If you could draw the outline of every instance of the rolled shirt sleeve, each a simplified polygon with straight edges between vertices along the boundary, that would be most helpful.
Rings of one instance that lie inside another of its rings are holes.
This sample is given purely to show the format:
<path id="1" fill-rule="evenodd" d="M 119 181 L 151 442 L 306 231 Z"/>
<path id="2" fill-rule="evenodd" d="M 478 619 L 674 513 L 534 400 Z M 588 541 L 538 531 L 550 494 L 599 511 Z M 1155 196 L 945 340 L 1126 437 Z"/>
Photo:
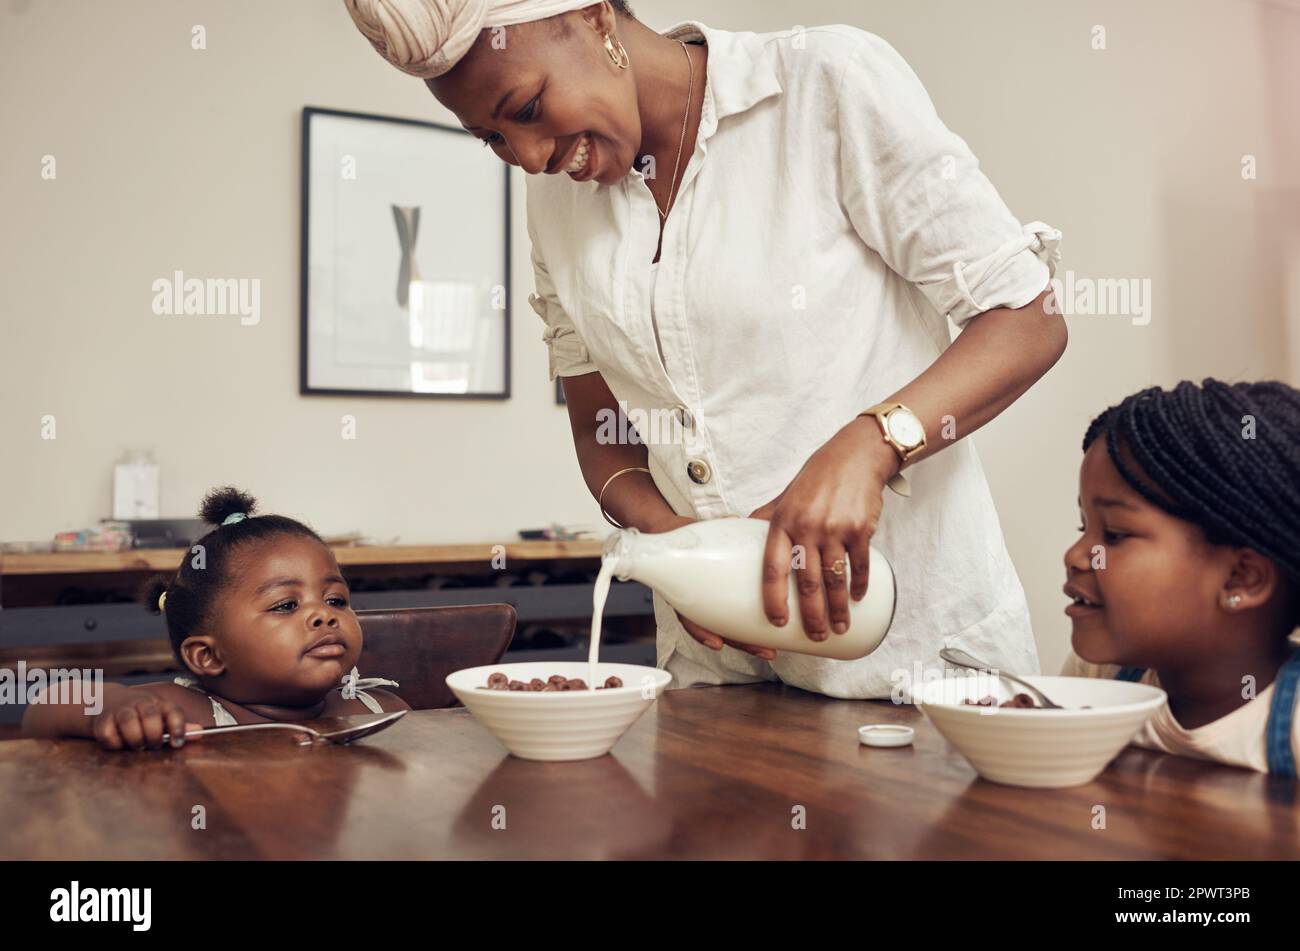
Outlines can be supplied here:
<path id="1" fill-rule="evenodd" d="M 943 125 L 922 83 L 902 57 L 885 40 L 864 31 L 845 64 L 836 92 L 841 188 L 846 209 L 859 236 L 898 274 L 916 286 L 937 310 L 960 327 L 973 316 L 997 307 L 1020 308 L 1034 300 L 1047 286 L 1060 259 L 1060 232 L 1038 220 L 1022 227 L 983 172 L 965 141 Z"/>
<path id="2" fill-rule="evenodd" d="M 534 242 L 531 257 L 534 272 L 535 292 L 529 295 L 529 304 L 547 326 L 541 335 L 549 350 L 549 379 L 579 375 L 596 371 L 596 367 L 571 318 L 561 306 L 549 274 Z"/>

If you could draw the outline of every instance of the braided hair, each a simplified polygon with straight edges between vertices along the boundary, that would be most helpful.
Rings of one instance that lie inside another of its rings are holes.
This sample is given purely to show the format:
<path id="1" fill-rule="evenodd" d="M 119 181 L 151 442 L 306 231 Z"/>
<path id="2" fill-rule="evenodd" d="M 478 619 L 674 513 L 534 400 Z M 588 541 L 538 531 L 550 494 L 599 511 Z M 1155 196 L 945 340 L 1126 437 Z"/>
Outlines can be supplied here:
<path id="1" fill-rule="evenodd" d="M 1207 377 L 1200 386 L 1185 380 L 1170 390 L 1150 387 L 1105 410 L 1091 422 L 1082 443 L 1085 452 L 1096 439 L 1104 436 L 1110 460 L 1128 485 L 1161 510 L 1202 527 L 1210 544 L 1249 547 L 1273 561 L 1295 586 L 1300 586 L 1300 391 L 1277 381 L 1229 384 Z M 1141 475 L 1121 457 L 1121 446 L 1127 447 Z"/>
<path id="2" fill-rule="evenodd" d="M 186 554 L 177 570 L 170 575 L 160 574 L 148 579 L 140 589 L 139 600 L 151 613 L 164 613 L 173 651 L 183 667 L 180 644 L 213 617 L 213 610 L 222 591 L 232 581 L 237 553 L 251 545 L 286 536 L 306 537 L 325 543 L 311 528 L 294 519 L 276 515 L 253 516 L 257 502 L 252 496 L 228 485 L 212 490 L 203 498 L 198 516 L 213 527 Z"/>

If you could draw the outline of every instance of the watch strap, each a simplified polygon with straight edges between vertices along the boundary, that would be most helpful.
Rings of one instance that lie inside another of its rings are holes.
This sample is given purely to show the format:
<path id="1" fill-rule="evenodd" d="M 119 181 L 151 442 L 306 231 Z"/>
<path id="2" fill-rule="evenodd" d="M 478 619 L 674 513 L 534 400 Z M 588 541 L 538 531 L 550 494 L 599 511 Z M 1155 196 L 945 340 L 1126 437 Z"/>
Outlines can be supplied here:
<path id="1" fill-rule="evenodd" d="M 910 483 L 903 473 L 899 471 L 886 482 L 887 487 L 896 494 L 903 497 L 911 497 L 911 490 Z"/>

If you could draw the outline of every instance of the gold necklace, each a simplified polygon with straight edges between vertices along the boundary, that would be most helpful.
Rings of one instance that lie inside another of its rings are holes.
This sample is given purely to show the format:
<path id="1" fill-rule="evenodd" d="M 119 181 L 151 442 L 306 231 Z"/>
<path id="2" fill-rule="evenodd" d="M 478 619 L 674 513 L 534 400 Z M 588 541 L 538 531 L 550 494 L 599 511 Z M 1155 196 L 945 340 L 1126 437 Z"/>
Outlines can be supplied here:
<path id="1" fill-rule="evenodd" d="M 670 190 L 665 209 L 658 209 L 662 219 L 665 220 L 669 210 L 670 210 L 677 185 L 677 176 L 688 122 L 690 105 L 692 101 L 693 87 L 693 62 L 685 43 L 678 40 L 688 60 L 689 77 L 688 82 L 688 94 L 679 144 Z"/>

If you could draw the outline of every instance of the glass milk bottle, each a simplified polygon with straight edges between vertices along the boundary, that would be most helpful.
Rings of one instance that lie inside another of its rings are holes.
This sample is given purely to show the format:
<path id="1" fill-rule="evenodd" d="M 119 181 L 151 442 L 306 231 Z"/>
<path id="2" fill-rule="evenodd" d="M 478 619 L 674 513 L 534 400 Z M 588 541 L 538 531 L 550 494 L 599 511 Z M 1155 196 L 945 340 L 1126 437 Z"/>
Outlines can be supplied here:
<path id="1" fill-rule="evenodd" d="M 613 575 L 619 579 L 640 581 L 661 595 L 679 614 L 730 640 L 774 649 L 843 660 L 857 659 L 870 653 L 881 643 L 892 622 L 895 602 L 895 584 L 891 566 L 881 553 L 871 548 L 868 592 L 859 603 L 849 597 L 851 622 L 845 634 L 835 634 L 827 625 L 827 638 L 821 642 L 810 639 L 803 628 L 794 572 L 790 576 L 788 598 L 789 620 L 783 628 L 772 624 L 765 615 L 762 597 L 762 563 L 770 523 L 764 520 L 728 517 L 697 522 L 665 533 L 645 534 L 633 528 L 616 531 L 605 541 L 603 561 L 614 561 Z M 848 585 L 849 569 L 846 563 L 845 581 Z"/>

